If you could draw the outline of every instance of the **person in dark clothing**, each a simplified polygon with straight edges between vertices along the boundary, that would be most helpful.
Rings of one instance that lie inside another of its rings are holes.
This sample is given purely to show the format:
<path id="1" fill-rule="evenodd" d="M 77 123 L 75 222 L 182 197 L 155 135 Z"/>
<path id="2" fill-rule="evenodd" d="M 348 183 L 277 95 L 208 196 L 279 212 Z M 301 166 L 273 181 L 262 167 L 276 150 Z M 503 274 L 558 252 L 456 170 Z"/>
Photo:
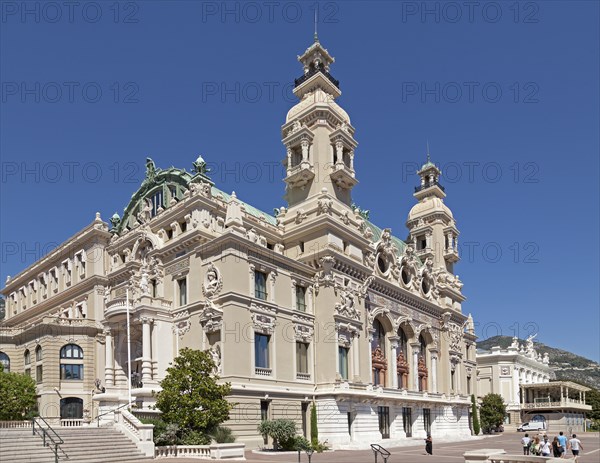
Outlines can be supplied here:
<path id="1" fill-rule="evenodd" d="M 560 458 L 562 454 L 562 449 L 558 440 L 558 437 L 554 437 L 554 439 L 552 443 L 553 456 L 556 458 Z"/>
<path id="2" fill-rule="evenodd" d="M 426 446 L 425 444 L 425 449 L 427 454 L 432 455 L 432 438 L 430 434 L 428 434 L 426 439 L 425 440 Z"/>

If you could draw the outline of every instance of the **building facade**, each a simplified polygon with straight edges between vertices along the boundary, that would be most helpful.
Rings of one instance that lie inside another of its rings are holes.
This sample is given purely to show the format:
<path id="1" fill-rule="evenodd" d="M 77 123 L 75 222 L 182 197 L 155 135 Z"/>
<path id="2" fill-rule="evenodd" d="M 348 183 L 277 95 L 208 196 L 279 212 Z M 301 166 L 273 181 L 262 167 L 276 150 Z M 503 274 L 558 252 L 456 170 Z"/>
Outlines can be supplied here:
<path id="1" fill-rule="evenodd" d="M 28 372 L 37 379 L 41 415 L 58 420 L 84 420 L 127 402 L 129 379 L 138 411 L 148 412 L 170 363 L 183 346 L 212 352 L 220 378 L 232 384 L 231 400 L 236 404 L 228 423 L 239 440 L 253 447 L 265 444 L 255 429 L 263 418 L 292 418 L 305 435 L 309 435 L 309 404 L 317 405 L 320 439 L 338 448 L 363 447 L 373 442 L 433 436 L 458 437 L 470 435 L 469 395 L 475 392 L 475 339 L 473 318 L 462 313 L 462 283 L 453 272 L 458 256 L 458 230 L 439 180 L 441 172 L 429 159 L 418 172 L 421 180 L 414 193 L 416 201 L 407 218 L 408 235 L 404 241 L 369 221 L 367 212 L 353 205 L 350 192 L 358 182 L 354 164 L 357 145 L 349 115 L 338 105 L 339 83 L 330 73 L 334 59 L 317 40 L 298 58 L 304 70 L 293 91 L 300 101 L 290 109 L 281 130 L 285 154 L 287 204 L 268 214 L 215 187 L 200 156 L 191 169 L 160 169 L 148 158 L 145 179 L 120 215 L 116 214 L 106 224 L 98 214 L 92 223 L 51 253 L 7 282 L 2 292 L 8 298 L 0 348 L 12 371 Z M 131 343 L 126 342 L 128 305 Z"/>
<path id="2" fill-rule="evenodd" d="M 522 422 L 544 422 L 548 431 L 554 433 L 562 431 L 569 435 L 575 432 L 586 432 L 586 412 L 592 412 L 592 406 L 586 404 L 586 392 L 592 389 L 569 381 L 553 381 L 549 383 L 521 384 L 521 394 Z"/>
<path id="3" fill-rule="evenodd" d="M 506 350 L 496 346 L 490 351 L 478 351 L 476 356 L 477 364 L 477 388 L 479 396 L 482 397 L 489 393 L 501 394 L 506 405 L 507 413 L 505 425 L 516 425 L 522 422 L 522 409 L 521 386 L 527 384 L 547 383 L 556 376 L 549 366 L 549 358 L 547 352 L 543 355 L 534 349 L 533 336 L 529 336 L 525 345 L 519 345 L 518 338 L 513 338 L 512 344 Z"/>

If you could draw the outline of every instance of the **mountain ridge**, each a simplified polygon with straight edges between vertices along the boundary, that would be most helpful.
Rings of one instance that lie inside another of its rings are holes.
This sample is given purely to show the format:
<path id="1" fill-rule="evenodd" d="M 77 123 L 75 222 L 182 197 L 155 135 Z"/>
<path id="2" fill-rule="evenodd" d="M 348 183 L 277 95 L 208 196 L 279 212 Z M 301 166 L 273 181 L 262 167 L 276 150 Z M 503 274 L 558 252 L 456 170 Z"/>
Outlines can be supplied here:
<path id="1" fill-rule="evenodd" d="M 562 349 L 552 347 L 538 341 L 534 341 L 534 347 L 537 352 L 541 354 L 548 353 L 550 362 L 549 366 L 554 371 L 557 380 L 567 380 L 572 381 L 600 390 L 600 364 L 584 357 Z M 512 344 L 513 338 L 509 336 L 498 335 L 477 342 L 477 349 L 490 350 L 496 346 L 506 349 Z M 519 339 L 519 344 L 525 344 L 526 341 Z"/>

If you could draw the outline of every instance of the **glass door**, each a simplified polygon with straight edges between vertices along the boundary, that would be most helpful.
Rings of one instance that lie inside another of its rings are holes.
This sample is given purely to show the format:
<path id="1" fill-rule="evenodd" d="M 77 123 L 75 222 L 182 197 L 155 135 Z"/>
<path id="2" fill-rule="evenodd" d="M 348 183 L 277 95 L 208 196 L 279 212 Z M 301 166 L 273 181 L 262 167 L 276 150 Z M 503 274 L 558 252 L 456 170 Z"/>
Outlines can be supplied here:
<path id="1" fill-rule="evenodd" d="M 412 437 L 412 411 L 410 407 L 403 407 L 402 416 L 403 414 L 403 424 L 404 432 L 406 433 L 406 437 Z"/>

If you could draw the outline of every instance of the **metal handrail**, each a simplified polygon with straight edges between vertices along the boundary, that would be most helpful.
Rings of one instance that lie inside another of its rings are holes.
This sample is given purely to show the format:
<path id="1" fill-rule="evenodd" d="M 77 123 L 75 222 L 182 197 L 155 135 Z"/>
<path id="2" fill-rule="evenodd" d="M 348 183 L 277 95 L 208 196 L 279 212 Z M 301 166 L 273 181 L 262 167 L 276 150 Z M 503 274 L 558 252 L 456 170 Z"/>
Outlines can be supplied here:
<path id="1" fill-rule="evenodd" d="M 112 413 L 125 407 L 129 407 L 133 402 L 129 403 L 128 403 L 121 405 L 118 407 L 108 411 L 101 414 L 98 414 L 96 418 L 97 420 L 97 427 L 100 427 L 100 422 L 99 418 L 108 414 Z"/>
<path id="2" fill-rule="evenodd" d="M 65 444 L 63 440 L 50 425 L 43 417 L 39 416 L 32 418 L 32 425 L 33 435 L 37 434 L 36 433 L 36 429 L 35 427 L 37 419 L 41 419 L 47 427 L 46 429 L 38 423 L 38 427 L 42 433 L 43 444 L 45 448 L 46 447 L 51 445 L 46 443 L 46 436 L 51 441 L 54 446 L 52 450 L 55 456 L 55 463 L 58 463 L 58 453 L 59 445 Z M 55 441 L 48 431 L 51 431 L 54 435 L 58 441 Z"/>
<path id="3" fill-rule="evenodd" d="M 383 460 L 384 463 L 387 463 L 387 460 L 391 454 L 391 453 L 380 445 L 378 444 L 370 444 L 371 449 L 373 450 L 375 459 L 375 463 L 377 463 L 378 455 L 378 454 L 382 456 Z"/>

